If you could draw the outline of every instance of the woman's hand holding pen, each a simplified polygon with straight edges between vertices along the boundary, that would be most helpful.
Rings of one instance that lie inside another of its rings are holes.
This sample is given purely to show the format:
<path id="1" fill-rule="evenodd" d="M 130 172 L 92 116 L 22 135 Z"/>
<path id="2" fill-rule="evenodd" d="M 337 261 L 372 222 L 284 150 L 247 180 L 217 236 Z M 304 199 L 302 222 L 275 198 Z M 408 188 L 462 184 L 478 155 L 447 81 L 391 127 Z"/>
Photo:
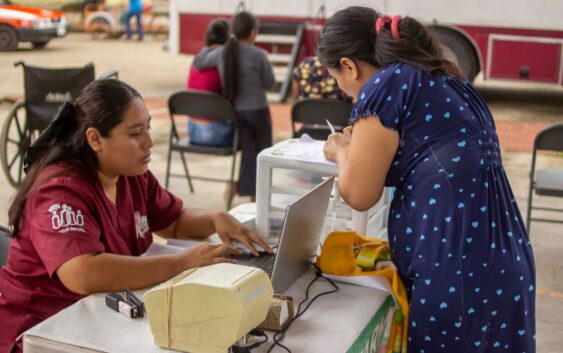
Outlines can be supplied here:
<path id="1" fill-rule="evenodd" d="M 350 139 L 352 135 L 352 128 L 353 127 L 349 126 L 343 129 L 343 133 L 334 133 L 330 135 L 324 145 L 323 150 L 326 159 L 339 163 L 338 156 L 339 153 L 346 150 L 350 142 Z"/>

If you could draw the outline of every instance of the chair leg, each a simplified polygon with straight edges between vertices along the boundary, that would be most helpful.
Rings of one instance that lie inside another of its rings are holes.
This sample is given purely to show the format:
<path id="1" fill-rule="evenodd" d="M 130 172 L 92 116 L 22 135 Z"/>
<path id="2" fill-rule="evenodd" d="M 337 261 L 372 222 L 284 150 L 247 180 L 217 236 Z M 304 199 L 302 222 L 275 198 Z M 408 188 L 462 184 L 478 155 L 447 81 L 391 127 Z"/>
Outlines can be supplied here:
<path id="1" fill-rule="evenodd" d="M 167 159 L 167 163 L 165 181 L 165 189 L 168 189 L 169 187 L 170 169 L 171 164 L 171 160 L 172 150 L 170 146 L 169 147 Z"/>
<path id="2" fill-rule="evenodd" d="M 529 239 L 530 238 L 531 228 L 530 230 L 531 222 L 531 217 L 533 193 L 533 180 L 530 180 L 530 183 L 528 195 L 528 202 L 526 214 L 526 228 L 528 235 Z"/>
<path id="3" fill-rule="evenodd" d="M 234 180 L 234 175 L 236 164 L 236 151 L 233 155 L 230 177 L 228 188 L 227 210 L 230 210 L 232 205 L 233 196 Z"/>
<path id="4" fill-rule="evenodd" d="M 181 158 L 186 176 L 188 181 L 190 192 L 193 193 L 194 191 L 194 190 L 191 178 L 184 155 L 182 152 L 180 152 Z"/>

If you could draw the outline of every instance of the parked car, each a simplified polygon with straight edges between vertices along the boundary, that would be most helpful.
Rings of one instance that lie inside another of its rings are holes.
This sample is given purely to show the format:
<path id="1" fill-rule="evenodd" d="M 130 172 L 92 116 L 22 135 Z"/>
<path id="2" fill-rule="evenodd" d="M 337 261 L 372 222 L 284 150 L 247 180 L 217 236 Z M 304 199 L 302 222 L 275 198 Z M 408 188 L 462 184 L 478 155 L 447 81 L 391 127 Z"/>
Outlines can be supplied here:
<path id="1" fill-rule="evenodd" d="M 44 47 L 53 38 L 66 36 L 69 24 L 63 13 L 59 11 L 37 8 L 23 6 L 15 4 L 8 0 L 0 0 L 0 51 L 8 51 L 15 50 L 19 42 L 31 42 L 34 47 Z"/>

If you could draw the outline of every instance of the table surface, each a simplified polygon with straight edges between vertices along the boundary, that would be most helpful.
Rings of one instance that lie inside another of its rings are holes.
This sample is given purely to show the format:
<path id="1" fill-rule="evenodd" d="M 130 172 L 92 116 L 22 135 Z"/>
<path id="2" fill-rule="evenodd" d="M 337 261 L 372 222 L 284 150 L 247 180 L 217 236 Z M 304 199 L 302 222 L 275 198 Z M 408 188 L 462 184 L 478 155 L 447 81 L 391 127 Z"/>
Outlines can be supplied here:
<path id="1" fill-rule="evenodd" d="M 168 351 L 154 345 L 152 335 L 147 318 L 130 319 L 105 307 L 105 294 L 96 294 L 85 298 L 24 333 L 24 345 L 26 353 L 43 352 L 126 352 L 147 353 Z M 388 293 L 374 289 L 347 284 L 338 283 L 339 291 L 319 298 L 311 306 L 308 311 L 292 324 L 282 342 L 294 352 L 345 352 L 351 347 L 367 325 L 378 314 L 388 321 L 389 313 L 379 313 L 379 309 L 384 305 L 389 312 L 389 307 L 383 304 L 389 302 L 390 297 Z M 306 287 L 314 277 L 314 270 L 309 270 L 284 294 L 293 296 L 296 311 L 298 303 L 304 298 Z M 310 298 L 333 287 L 321 277 L 312 287 Z M 266 343 L 252 352 L 266 352 L 272 343 Z M 283 352 L 278 346 L 273 352 Z"/>

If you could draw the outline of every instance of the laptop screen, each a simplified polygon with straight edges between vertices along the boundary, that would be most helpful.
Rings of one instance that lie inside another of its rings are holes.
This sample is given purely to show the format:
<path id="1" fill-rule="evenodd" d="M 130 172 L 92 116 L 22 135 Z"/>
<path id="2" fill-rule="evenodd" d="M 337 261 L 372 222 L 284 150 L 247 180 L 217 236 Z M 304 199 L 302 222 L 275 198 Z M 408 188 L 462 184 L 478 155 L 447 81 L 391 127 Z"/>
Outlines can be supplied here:
<path id="1" fill-rule="evenodd" d="M 271 278 L 275 293 L 282 294 L 309 268 L 314 259 L 321 235 L 335 176 L 331 176 L 322 182 L 296 201 L 287 207 L 277 250 L 275 261 Z"/>

